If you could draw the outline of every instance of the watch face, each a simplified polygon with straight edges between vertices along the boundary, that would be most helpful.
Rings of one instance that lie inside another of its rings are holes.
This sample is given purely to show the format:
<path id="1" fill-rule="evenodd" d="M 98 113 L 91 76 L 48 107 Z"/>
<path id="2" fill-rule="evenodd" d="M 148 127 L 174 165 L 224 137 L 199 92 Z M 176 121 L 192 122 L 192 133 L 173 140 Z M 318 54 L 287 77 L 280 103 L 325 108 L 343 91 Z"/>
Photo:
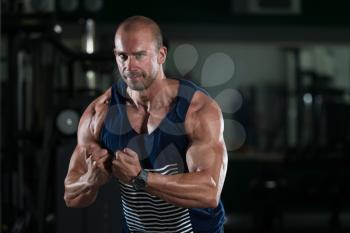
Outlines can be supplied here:
<path id="1" fill-rule="evenodd" d="M 142 190 L 144 190 L 146 186 L 147 180 L 148 172 L 144 170 L 141 170 L 140 174 L 136 177 L 134 178 L 133 182 L 133 186 L 137 191 Z"/>
<path id="2" fill-rule="evenodd" d="M 139 176 L 135 178 L 133 185 L 136 190 L 143 190 L 145 187 L 145 182 L 142 178 L 142 177 Z"/>

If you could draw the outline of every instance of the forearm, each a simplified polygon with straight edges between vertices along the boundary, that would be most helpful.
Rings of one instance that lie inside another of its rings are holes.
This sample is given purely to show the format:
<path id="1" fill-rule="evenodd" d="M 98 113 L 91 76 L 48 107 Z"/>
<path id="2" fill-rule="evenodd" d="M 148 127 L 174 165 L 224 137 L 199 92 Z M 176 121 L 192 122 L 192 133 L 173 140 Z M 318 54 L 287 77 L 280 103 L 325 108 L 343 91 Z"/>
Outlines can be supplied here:
<path id="1" fill-rule="evenodd" d="M 99 147 L 89 149 L 91 150 L 88 154 L 86 148 L 81 146 L 74 151 L 65 181 L 65 192 L 64 197 L 67 207 L 83 207 L 87 206 L 91 204 L 95 201 L 98 191 L 99 187 L 105 184 L 109 180 L 110 176 L 104 167 L 105 162 L 108 158 L 108 152 L 100 149 Z M 86 156 L 90 156 L 89 157 L 85 159 Z"/>
<path id="2" fill-rule="evenodd" d="M 162 199 L 168 202 L 178 206 L 190 208 L 215 208 L 218 204 L 218 187 L 216 183 L 212 177 L 204 172 L 200 171 L 201 172 L 194 172 L 175 175 L 163 175 L 156 173 L 149 173 L 147 185 L 147 191 L 152 194 L 157 196 Z"/>
<path id="3" fill-rule="evenodd" d="M 97 190 L 94 190 L 90 188 L 86 189 L 83 189 L 85 190 L 78 193 L 80 194 L 78 194 L 74 192 L 69 192 L 69 191 L 65 193 L 65 197 L 64 198 L 67 206 L 70 207 L 80 208 L 89 206 L 90 205 L 96 200 L 97 194 Z"/>
<path id="4" fill-rule="evenodd" d="M 81 177 L 81 178 L 76 181 L 68 180 L 65 181 L 65 191 L 64 198 L 67 206 L 70 207 L 85 207 L 91 205 L 95 200 L 97 196 L 98 190 L 99 189 L 95 186 L 90 184 L 83 178 L 84 176 Z"/>
<path id="5" fill-rule="evenodd" d="M 64 183 L 65 192 L 64 193 L 64 199 L 68 207 L 85 207 L 91 205 L 95 200 L 97 196 L 99 186 L 97 183 L 93 183 L 87 178 L 89 174 L 85 174 L 80 176 L 77 174 L 72 174 L 68 176 L 67 177 Z"/>

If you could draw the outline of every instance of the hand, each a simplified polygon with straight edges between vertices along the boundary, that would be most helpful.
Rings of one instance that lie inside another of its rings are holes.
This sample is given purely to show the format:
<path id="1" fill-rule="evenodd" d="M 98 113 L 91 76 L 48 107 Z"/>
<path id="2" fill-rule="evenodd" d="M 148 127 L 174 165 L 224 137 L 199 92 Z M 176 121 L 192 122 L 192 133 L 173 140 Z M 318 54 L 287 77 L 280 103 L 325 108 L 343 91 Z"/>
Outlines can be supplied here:
<path id="1" fill-rule="evenodd" d="M 115 155 L 115 160 L 113 160 L 112 165 L 112 174 L 124 183 L 129 184 L 131 184 L 132 179 L 137 176 L 140 172 L 141 170 L 141 166 L 139 160 L 138 154 L 132 150 L 128 148 L 126 148 L 121 151 L 117 151 Z"/>
<path id="2" fill-rule="evenodd" d="M 87 168 L 87 172 L 79 179 L 86 182 L 87 182 L 88 185 L 93 187 L 97 187 L 97 188 L 105 184 L 109 179 L 109 174 L 107 170 L 107 164 L 109 156 L 108 151 L 104 149 L 102 149 L 98 146 L 96 145 L 92 145 L 87 149 L 86 158 L 85 157 Z"/>

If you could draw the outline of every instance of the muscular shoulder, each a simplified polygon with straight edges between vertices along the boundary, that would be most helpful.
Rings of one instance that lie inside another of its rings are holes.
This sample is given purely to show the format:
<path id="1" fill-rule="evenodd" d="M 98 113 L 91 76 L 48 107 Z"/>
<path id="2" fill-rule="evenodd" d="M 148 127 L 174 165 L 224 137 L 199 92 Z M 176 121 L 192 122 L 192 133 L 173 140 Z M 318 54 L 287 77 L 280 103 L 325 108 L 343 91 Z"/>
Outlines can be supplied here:
<path id="1" fill-rule="evenodd" d="M 198 90 L 194 95 L 192 99 L 186 116 L 185 125 L 187 131 L 191 139 L 195 139 L 203 133 L 207 133 L 211 134 L 216 137 L 221 134 L 223 130 L 223 126 L 222 115 L 221 110 L 218 104 L 209 96 Z"/>
<path id="2" fill-rule="evenodd" d="M 108 105 L 110 101 L 111 95 L 111 87 L 108 90 L 91 102 L 84 112 L 80 119 L 78 130 L 78 144 L 83 145 L 93 142 L 98 142 L 99 134 L 104 120 L 108 110 Z"/>

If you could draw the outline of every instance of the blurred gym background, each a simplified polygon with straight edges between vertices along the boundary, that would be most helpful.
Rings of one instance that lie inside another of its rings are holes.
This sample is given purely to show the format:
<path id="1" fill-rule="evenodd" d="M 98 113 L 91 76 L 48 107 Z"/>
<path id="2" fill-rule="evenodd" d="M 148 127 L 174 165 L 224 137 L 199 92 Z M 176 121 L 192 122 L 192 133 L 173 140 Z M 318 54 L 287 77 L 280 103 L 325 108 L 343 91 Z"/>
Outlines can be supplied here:
<path id="1" fill-rule="evenodd" d="M 350 122 L 350 32 L 349 1 L 263 0 L 181 1 L 168 2 L 162 1 L 64 0 L 1 0 L 1 68 L 0 73 L 1 185 L 0 232 L 9 233 L 36 232 L 71 233 L 120 233 L 119 191 L 116 182 L 111 182 L 102 189 L 95 204 L 86 209 L 68 209 L 63 202 L 63 183 L 72 151 L 76 142 L 76 130 L 80 116 L 90 101 L 100 94 L 120 77 L 113 56 L 113 37 L 117 24 L 130 15 L 145 15 L 157 21 L 162 28 L 169 51 L 165 70 L 169 77 L 190 79 L 207 89 L 222 107 L 225 121 L 225 138 L 229 155 L 229 166 L 222 197 L 227 212 L 225 232 L 350 232 L 349 170 Z"/>

